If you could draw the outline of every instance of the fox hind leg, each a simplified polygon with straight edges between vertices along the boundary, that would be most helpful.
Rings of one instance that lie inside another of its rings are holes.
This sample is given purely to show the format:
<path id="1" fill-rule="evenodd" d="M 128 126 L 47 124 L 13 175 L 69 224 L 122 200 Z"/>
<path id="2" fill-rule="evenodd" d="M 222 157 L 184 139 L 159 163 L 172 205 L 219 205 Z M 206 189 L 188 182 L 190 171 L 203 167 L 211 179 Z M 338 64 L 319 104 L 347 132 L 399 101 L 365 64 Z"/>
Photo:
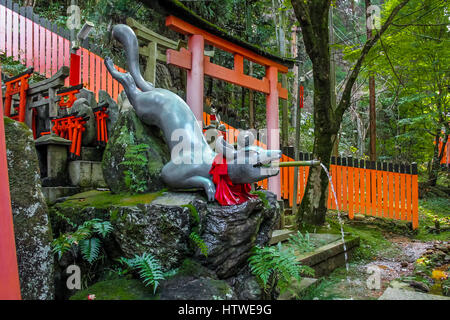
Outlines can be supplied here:
<path id="1" fill-rule="evenodd" d="M 216 189 L 214 184 L 211 180 L 206 177 L 200 175 L 196 175 L 188 176 L 190 174 L 196 174 L 191 171 L 187 170 L 188 168 L 182 166 L 176 165 L 172 162 L 168 162 L 163 168 L 161 174 L 164 182 L 170 187 L 176 189 L 181 189 L 202 188 L 206 192 L 207 198 L 209 202 L 213 202 L 215 199 L 215 195 Z"/>

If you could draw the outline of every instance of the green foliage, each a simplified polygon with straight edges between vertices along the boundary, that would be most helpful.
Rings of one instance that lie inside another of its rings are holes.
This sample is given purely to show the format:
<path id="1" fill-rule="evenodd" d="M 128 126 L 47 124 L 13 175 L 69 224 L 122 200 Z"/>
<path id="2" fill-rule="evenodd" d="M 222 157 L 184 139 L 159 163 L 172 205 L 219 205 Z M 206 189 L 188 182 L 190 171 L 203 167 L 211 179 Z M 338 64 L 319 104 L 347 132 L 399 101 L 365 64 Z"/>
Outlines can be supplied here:
<path id="1" fill-rule="evenodd" d="M 107 301 L 116 300 L 154 300 L 158 299 L 158 296 L 153 294 L 151 289 L 143 285 L 142 282 L 136 279 L 131 279 L 120 277 L 116 277 L 111 279 L 107 279 L 97 282 L 85 289 L 78 291 L 72 296 L 71 295 L 70 300 L 87 300 L 89 295 L 93 294 L 96 296 L 95 300 L 109 300 Z"/>
<path id="2" fill-rule="evenodd" d="M 202 254 L 206 257 L 207 257 L 208 253 L 208 248 L 203 240 L 195 231 L 192 231 L 189 237 L 191 237 L 190 238 L 200 250 Z"/>
<path id="3" fill-rule="evenodd" d="M 121 257 L 118 261 L 123 264 L 134 270 L 138 271 L 139 275 L 143 281 L 146 286 L 152 285 L 155 293 L 160 281 L 165 279 L 160 263 L 152 254 L 148 253 L 144 253 L 141 255 L 135 255 L 135 257 L 131 259 Z"/>
<path id="4" fill-rule="evenodd" d="M 208 253 L 208 248 L 203 240 L 198 233 L 199 231 L 200 217 L 198 212 L 196 208 L 191 204 L 180 205 L 189 209 L 190 213 L 193 218 L 195 222 L 195 224 L 192 229 L 192 231 L 189 237 L 195 245 L 199 248 L 201 253 L 206 257 L 207 257 Z"/>
<path id="5" fill-rule="evenodd" d="M 102 221 L 97 221 L 99 222 L 93 223 L 93 227 L 94 231 L 101 235 L 104 239 L 107 235 L 107 234 L 111 232 L 113 228 L 112 227 L 111 223 L 107 221 L 101 222 Z"/>
<path id="6" fill-rule="evenodd" d="M 266 195 L 263 191 L 255 190 L 256 191 L 251 191 L 250 193 L 258 196 L 262 202 L 264 206 L 266 209 L 270 209 L 270 205 L 268 200 L 267 199 Z"/>
<path id="7" fill-rule="evenodd" d="M 323 300 L 333 300 L 343 298 L 339 294 L 332 292 L 333 286 L 337 285 L 338 281 L 337 279 L 319 279 L 319 284 L 310 286 L 302 296 L 302 300 L 312 300 L 316 299 Z"/>
<path id="8" fill-rule="evenodd" d="M 360 75 L 364 80 L 371 72 L 377 81 L 376 85 L 378 109 L 377 116 L 377 152 L 381 160 L 392 160 L 412 162 L 420 162 L 431 161 L 434 149 L 433 138 L 443 127 L 449 133 L 449 94 L 450 76 L 448 67 L 450 60 L 448 45 L 449 37 L 448 33 L 449 5 L 447 1 L 433 0 L 411 0 L 402 9 L 389 28 L 369 53 L 363 70 Z M 401 1 L 391 0 L 385 2 L 382 8 L 382 20 L 386 19 L 389 13 Z M 347 58 L 353 61 L 359 56 L 361 47 L 348 45 L 345 51 Z M 346 120 L 342 128 L 350 139 L 355 135 L 351 133 L 355 128 L 353 115 Z M 368 123 L 367 111 L 368 99 L 364 98 L 357 104 L 364 123 Z"/>
<path id="9" fill-rule="evenodd" d="M 91 264 L 98 258 L 100 250 L 101 245 L 100 243 L 100 239 L 93 237 L 89 239 L 80 240 L 79 244 L 81 253 L 82 253 L 83 258 Z"/>
<path id="10" fill-rule="evenodd" d="M 140 193 L 144 192 L 147 188 L 147 183 L 148 183 L 146 178 L 145 169 L 148 163 L 148 159 L 146 153 L 150 147 L 146 144 L 139 144 L 137 145 L 130 145 L 128 146 L 124 156 L 124 160 L 119 164 L 127 167 L 129 169 L 124 171 L 125 177 L 125 182 L 127 186 L 134 193 Z"/>
<path id="11" fill-rule="evenodd" d="M 66 233 L 61 235 L 52 242 L 52 249 L 53 253 L 57 254 L 60 260 L 63 254 L 71 250 L 76 250 L 75 246 L 79 246 L 83 258 L 91 264 L 97 260 L 99 256 L 101 245 L 101 240 L 93 235 L 96 235 L 103 237 L 104 238 L 112 231 L 112 227 L 110 221 L 103 221 L 99 219 L 93 219 L 85 222 L 72 233 Z"/>
<path id="12" fill-rule="evenodd" d="M 0 64 L 2 68 L 2 73 L 5 74 L 10 77 L 15 76 L 26 71 L 27 67 L 17 60 L 14 60 L 14 57 L 11 56 L 7 57 L 5 53 L 5 52 L 0 51 Z M 36 73 L 34 73 L 30 76 L 29 81 L 30 84 L 40 81 L 44 80 L 46 78 Z"/>
<path id="13" fill-rule="evenodd" d="M 294 279 L 300 282 L 302 274 L 313 275 L 314 271 L 309 267 L 301 265 L 297 260 L 293 250 L 290 248 L 282 248 L 281 243 L 276 246 L 271 246 L 262 248 L 257 246 L 253 250 L 252 256 L 248 259 L 251 272 L 257 277 L 258 281 L 265 292 L 269 294 L 278 286 L 280 293 L 288 289 L 293 279 Z"/>
<path id="14" fill-rule="evenodd" d="M 181 205 L 181 207 L 187 207 L 190 211 L 191 215 L 194 219 L 197 225 L 198 224 L 200 223 L 200 218 L 197 209 L 191 204 L 184 204 L 186 205 Z"/>
<path id="15" fill-rule="evenodd" d="M 307 231 L 304 235 L 299 231 L 296 232 L 298 233 L 294 235 L 290 235 L 288 242 L 291 246 L 295 248 L 299 253 L 303 253 L 310 252 L 314 250 L 314 246 L 310 239 L 310 235 Z"/>
<path id="16" fill-rule="evenodd" d="M 449 237 L 450 229 L 450 217 L 448 208 L 450 207 L 450 198 L 438 197 L 428 197 L 423 199 L 419 200 L 419 231 L 415 238 L 423 241 L 438 240 L 446 241 Z M 438 221 L 441 230 L 439 234 L 435 233 L 435 228 Z"/>

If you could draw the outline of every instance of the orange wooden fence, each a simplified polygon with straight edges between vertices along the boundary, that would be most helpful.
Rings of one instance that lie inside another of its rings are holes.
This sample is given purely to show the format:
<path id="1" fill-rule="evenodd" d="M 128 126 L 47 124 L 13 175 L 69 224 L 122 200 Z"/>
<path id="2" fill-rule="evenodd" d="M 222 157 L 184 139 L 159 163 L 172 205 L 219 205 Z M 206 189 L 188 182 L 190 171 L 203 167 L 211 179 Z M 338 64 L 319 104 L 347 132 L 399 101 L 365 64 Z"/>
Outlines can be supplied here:
<path id="1" fill-rule="evenodd" d="M 48 78 L 57 72 L 61 67 L 70 65 L 70 35 L 69 30 L 60 27 L 33 13 L 32 7 L 21 7 L 9 0 L 0 0 L 0 52 L 22 63 L 28 67 L 34 67 L 34 71 Z M 104 59 L 99 56 L 97 47 L 92 45 L 86 40 L 77 52 L 81 58 L 81 78 L 85 88 L 94 92 L 97 98 L 99 90 L 105 90 L 115 101 L 123 88 L 121 84 L 111 77 L 103 63 Z M 124 72 L 124 68 L 116 67 L 119 71 Z M 65 86 L 69 86 L 67 77 Z"/>
<path id="2" fill-rule="evenodd" d="M 444 154 L 441 160 L 441 165 L 445 165 L 449 166 L 450 164 L 450 138 L 444 146 L 442 138 L 440 138 L 439 145 L 439 151 L 440 153 L 443 147 L 444 147 Z"/>

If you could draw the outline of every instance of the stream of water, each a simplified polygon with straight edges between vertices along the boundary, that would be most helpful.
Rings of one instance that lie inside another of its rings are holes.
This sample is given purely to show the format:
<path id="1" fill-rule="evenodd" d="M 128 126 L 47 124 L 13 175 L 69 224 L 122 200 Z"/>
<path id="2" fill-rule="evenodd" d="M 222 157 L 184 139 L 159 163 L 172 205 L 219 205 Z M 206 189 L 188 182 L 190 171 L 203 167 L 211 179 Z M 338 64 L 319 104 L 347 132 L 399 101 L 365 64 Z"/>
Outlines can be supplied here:
<path id="1" fill-rule="evenodd" d="M 325 171 L 325 173 L 326 173 L 331 186 L 332 193 L 333 193 L 336 206 L 338 219 L 340 226 L 341 233 L 341 237 L 343 244 L 345 260 L 346 268 L 347 272 L 349 271 L 348 260 L 347 250 L 344 238 L 343 222 L 340 215 L 339 204 L 338 206 L 337 198 L 333 183 L 330 175 L 326 167 L 323 163 L 319 163 Z"/>

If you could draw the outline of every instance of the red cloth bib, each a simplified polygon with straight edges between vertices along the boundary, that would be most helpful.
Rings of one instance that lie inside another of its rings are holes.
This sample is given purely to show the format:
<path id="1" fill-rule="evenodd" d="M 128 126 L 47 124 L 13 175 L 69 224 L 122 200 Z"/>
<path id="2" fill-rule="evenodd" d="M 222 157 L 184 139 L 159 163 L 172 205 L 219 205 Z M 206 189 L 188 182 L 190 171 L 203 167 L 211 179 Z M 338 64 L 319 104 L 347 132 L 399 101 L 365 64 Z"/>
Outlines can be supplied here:
<path id="1" fill-rule="evenodd" d="M 219 153 L 214 160 L 210 171 L 209 172 L 212 176 L 212 180 L 216 187 L 215 197 L 219 204 L 223 206 L 227 206 L 231 205 L 240 204 L 252 198 L 256 198 L 258 196 L 249 193 L 251 190 L 251 184 L 240 184 L 234 185 L 228 175 L 227 165 L 225 157 Z"/>

